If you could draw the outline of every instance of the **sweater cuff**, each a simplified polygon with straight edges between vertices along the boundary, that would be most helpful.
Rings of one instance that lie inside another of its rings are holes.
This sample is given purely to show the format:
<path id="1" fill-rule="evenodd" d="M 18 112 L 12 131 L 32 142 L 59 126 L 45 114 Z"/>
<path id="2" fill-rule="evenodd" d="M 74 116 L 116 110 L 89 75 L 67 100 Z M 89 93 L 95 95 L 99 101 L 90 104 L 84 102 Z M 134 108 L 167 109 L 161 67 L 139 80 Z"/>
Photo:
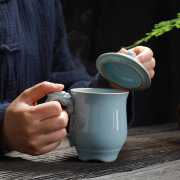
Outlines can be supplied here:
<path id="1" fill-rule="evenodd" d="M 9 102 L 4 102 L 0 104 L 0 129 L 4 118 L 4 117 L 6 110 L 10 104 Z M 2 155 L 10 151 L 8 150 L 0 150 L 0 155 Z"/>
<path id="2" fill-rule="evenodd" d="M 6 110 L 10 104 L 9 102 L 4 102 L 0 104 L 0 127 L 3 121 Z"/>

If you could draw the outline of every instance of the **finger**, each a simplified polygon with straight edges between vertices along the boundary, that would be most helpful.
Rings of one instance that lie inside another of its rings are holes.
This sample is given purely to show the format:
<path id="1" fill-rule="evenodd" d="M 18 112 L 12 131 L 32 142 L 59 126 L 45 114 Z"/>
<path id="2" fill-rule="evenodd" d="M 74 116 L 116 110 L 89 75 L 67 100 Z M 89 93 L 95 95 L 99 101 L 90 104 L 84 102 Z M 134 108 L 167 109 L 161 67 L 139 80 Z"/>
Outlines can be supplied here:
<path id="1" fill-rule="evenodd" d="M 60 130 L 64 128 L 68 125 L 68 115 L 66 111 L 64 110 L 63 110 L 60 115 L 50 118 L 43 120 L 40 122 L 39 131 L 40 132 L 43 134 L 48 134 L 52 132 L 54 132 L 58 130 Z"/>
<path id="2" fill-rule="evenodd" d="M 40 83 L 24 91 L 22 94 L 23 99 L 30 105 L 34 105 L 36 102 L 47 94 L 53 92 L 57 91 L 61 91 L 64 87 L 64 85 L 60 84 L 56 84 L 48 82 L 43 82 L 41 83 Z"/>
<path id="3" fill-rule="evenodd" d="M 42 120 L 56 116 L 60 115 L 62 111 L 62 108 L 60 103 L 56 101 L 49 101 L 51 102 L 42 103 L 44 104 L 39 104 L 35 106 L 32 106 L 31 109 L 32 118 L 36 118 L 36 120 Z"/>
<path id="4" fill-rule="evenodd" d="M 42 154 L 44 154 L 50 152 L 56 148 L 61 144 L 61 141 L 57 141 L 57 142 L 50 144 L 42 148 L 41 153 Z"/>
<path id="5" fill-rule="evenodd" d="M 119 51 L 118 52 L 118 53 L 122 53 L 126 54 L 127 52 L 128 51 L 124 48 L 123 48 Z"/>
<path id="6" fill-rule="evenodd" d="M 147 47 L 141 46 L 137 46 L 128 50 L 135 52 L 137 55 L 144 51 Z"/>
<path id="7" fill-rule="evenodd" d="M 147 47 L 142 46 L 139 46 L 135 47 L 131 49 L 128 49 L 136 53 L 137 57 L 136 55 L 136 59 L 138 59 L 141 63 L 145 62 L 149 60 L 153 57 L 153 53 L 151 49 Z"/>
<path id="8" fill-rule="evenodd" d="M 153 57 L 153 52 L 150 48 L 143 46 L 137 46 L 128 50 L 134 51 L 137 55 L 141 53 L 146 50 L 148 50 L 152 55 Z"/>
<path id="9" fill-rule="evenodd" d="M 56 148 L 61 144 L 61 141 L 57 141 L 57 142 L 50 144 L 47 145 L 42 147 L 39 149 L 35 151 L 31 151 L 27 154 L 34 155 L 35 156 L 44 154 L 50 152 Z"/>
<path id="10" fill-rule="evenodd" d="M 153 78 L 155 74 L 155 71 L 153 69 L 149 69 L 151 70 L 148 70 L 148 72 L 151 78 Z"/>
<path id="11" fill-rule="evenodd" d="M 145 50 L 136 56 L 136 59 L 140 61 L 142 63 L 149 61 L 153 56 L 152 55 L 151 51 L 149 49 L 145 49 Z"/>
<path id="12" fill-rule="evenodd" d="M 65 128 L 62 129 L 45 135 L 42 135 L 40 142 L 39 146 L 40 144 L 40 147 L 48 146 L 46 145 L 52 144 L 56 142 L 58 142 L 65 138 L 67 134 L 67 132 Z"/>
<path id="13" fill-rule="evenodd" d="M 152 59 L 141 64 L 148 70 L 153 69 L 155 66 L 155 59 L 154 58 L 150 58 Z"/>

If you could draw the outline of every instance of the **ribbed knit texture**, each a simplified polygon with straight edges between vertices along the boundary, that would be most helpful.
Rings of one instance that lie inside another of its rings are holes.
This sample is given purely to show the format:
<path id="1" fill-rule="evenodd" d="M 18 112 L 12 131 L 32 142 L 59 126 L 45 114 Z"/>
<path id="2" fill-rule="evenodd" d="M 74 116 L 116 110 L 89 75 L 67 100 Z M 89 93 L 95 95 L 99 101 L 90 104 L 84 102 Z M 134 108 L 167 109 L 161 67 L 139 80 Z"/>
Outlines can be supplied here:
<path id="1" fill-rule="evenodd" d="M 72 57 L 67 44 L 67 37 L 64 22 L 61 4 L 60 4 L 59 0 L 0 0 L 0 124 L 2 123 L 6 109 L 15 98 L 26 89 L 34 85 L 43 81 L 48 81 L 65 84 L 65 90 L 68 91 L 72 88 L 77 87 L 108 87 L 108 84 L 100 74 L 98 74 L 93 78 L 88 75 L 84 67 Z M 130 112 L 128 116 L 130 121 L 132 121 L 132 98 L 129 98 L 128 112 Z"/>

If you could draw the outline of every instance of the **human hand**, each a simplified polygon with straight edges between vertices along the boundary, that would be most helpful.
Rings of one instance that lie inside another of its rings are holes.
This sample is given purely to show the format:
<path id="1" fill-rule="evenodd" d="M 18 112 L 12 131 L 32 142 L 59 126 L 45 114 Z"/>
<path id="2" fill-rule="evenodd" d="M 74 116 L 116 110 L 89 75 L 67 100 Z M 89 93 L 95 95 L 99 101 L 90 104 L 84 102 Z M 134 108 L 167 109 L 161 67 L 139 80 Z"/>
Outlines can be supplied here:
<path id="1" fill-rule="evenodd" d="M 154 59 L 152 50 L 150 48 L 142 46 L 139 46 L 135 47 L 131 49 L 127 50 L 123 48 L 119 51 L 117 52 L 121 53 L 125 53 L 126 54 L 129 50 L 134 52 L 136 53 L 136 57 L 135 58 L 140 62 L 141 62 L 144 67 L 145 67 L 149 74 L 151 78 L 153 78 L 155 74 L 154 67 L 155 69 L 155 63 L 156 65 L 155 59 Z M 112 83 L 110 83 L 110 86 L 115 89 L 127 90 L 125 88 L 121 87 L 118 86 Z"/>
<path id="2" fill-rule="evenodd" d="M 135 58 L 140 62 L 141 62 L 144 67 L 145 67 L 149 74 L 151 78 L 153 78 L 155 74 L 154 67 L 155 69 L 155 63 L 156 65 L 155 59 L 153 57 L 153 53 L 151 49 L 147 47 L 141 46 L 137 46 L 131 49 L 127 50 L 123 48 L 118 52 L 123 53 L 125 53 L 126 54 L 129 50 L 134 52 L 136 53 L 136 57 Z"/>
<path id="3" fill-rule="evenodd" d="M 32 87 L 26 90 L 11 103 L 6 112 L 5 115 L 1 131 L 0 132 L 0 149 L 11 149 L 16 150 L 20 152 L 32 155 L 38 155 L 46 153 L 51 151 L 54 149 L 60 144 L 62 139 L 66 136 L 66 127 L 68 123 L 68 116 L 66 111 L 62 110 L 60 103 L 56 101 L 47 102 L 42 104 L 37 105 L 37 101 L 47 94 L 56 91 L 60 91 L 65 87 L 60 84 L 55 84 L 48 82 L 43 82 Z"/>

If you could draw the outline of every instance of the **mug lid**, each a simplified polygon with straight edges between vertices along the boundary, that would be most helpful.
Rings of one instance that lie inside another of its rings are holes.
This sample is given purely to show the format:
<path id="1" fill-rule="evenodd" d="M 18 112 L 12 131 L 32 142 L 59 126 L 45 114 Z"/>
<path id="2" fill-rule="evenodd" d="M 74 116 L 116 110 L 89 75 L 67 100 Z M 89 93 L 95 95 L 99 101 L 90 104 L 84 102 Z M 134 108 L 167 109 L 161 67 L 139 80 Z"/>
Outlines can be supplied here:
<path id="1" fill-rule="evenodd" d="M 136 59 L 135 58 L 136 54 L 132 51 L 128 51 L 127 54 L 121 53 L 112 52 L 103 54 L 98 57 L 96 62 L 96 66 L 98 70 L 106 80 L 113 83 L 118 86 L 122 87 L 128 90 L 142 90 L 146 89 L 150 86 L 151 82 L 151 79 L 148 72 L 142 64 Z"/>

